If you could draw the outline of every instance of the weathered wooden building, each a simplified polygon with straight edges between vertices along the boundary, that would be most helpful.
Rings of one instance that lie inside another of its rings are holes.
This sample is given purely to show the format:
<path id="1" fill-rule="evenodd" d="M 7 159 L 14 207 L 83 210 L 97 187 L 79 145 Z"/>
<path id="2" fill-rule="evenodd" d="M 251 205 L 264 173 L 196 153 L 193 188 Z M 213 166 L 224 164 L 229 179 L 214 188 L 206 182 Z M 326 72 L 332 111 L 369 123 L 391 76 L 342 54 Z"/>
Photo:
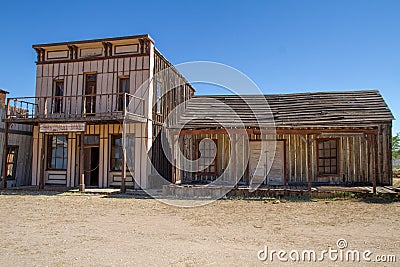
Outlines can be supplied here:
<path id="1" fill-rule="evenodd" d="M 6 96 L 8 92 L 0 89 L 0 116 L 1 120 L 0 124 L 0 144 L 3 149 L 0 150 L 0 158 L 1 166 L 6 166 L 1 176 L 6 178 L 2 183 L 2 187 L 12 187 L 30 185 L 31 181 L 31 172 L 32 150 L 32 126 L 27 125 L 13 124 L 9 126 L 7 138 L 5 134 L 5 124 L 2 120 L 6 117 Z M 4 153 L 8 153 L 6 157 L 3 157 Z M 7 146 L 3 147 L 5 142 L 7 142 Z"/>
<path id="2" fill-rule="evenodd" d="M 126 37 L 34 45 L 37 54 L 36 97 L 10 98 L 7 103 L 6 130 L 11 125 L 24 124 L 33 126 L 32 185 L 61 185 L 69 187 L 81 186 L 150 188 L 161 185 L 158 179 L 151 179 L 157 172 L 172 183 L 211 183 L 223 174 L 222 181 L 226 183 L 280 185 L 315 184 L 361 184 L 388 185 L 392 184 L 391 131 L 393 116 L 378 91 L 358 91 L 268 95 L 226 96 L 194 96 L 194 90 L 181 74 L 155 49 L 154 42 L 148 34 Z M 163 150 L 160 131 L 167 117 L 174 108 L 186 101 L 184 108 L 169 124 L 169 143 Z M 177 141 L 184 157 L 194 161 L 200 171 L 189 171 L 175 145 Z M 235 124 L 237 120 L 241 121 L 244 132 L 239 130 Z M 221 126 L 221 122 L 231 123 L 230 129 Z M 210 103 L 210 99 L 219 101 L 223 106 Z M 174 162 L 175 168 L 167 159 L 168 155 Z M 131 143 L 128 147 L 123 145 L 123 141 Z M 233 135 L 227 134 L 227 130 L 233 131 Z M 125 162 L 130 163 L 128 172 Z M 237 118 L 230 115 L 233 110 Z M 121 138 L 127 133 L 129 138 Z"/>
<path id="3" fill-rule="evenodd" d="M 196 96 L 189 101 L 185 112 L 176 126 L 183 127 L 179 134 L 180 148 L 186 158 L 198 159 L 200 154 L 206 158 L 216 154 L 215 160 L 211 159 L 201 172 L 177 171 L 174 178 L 177 183 L 212 183 L 229 168 L 229 172 L 222 178 L 222 182 L 250 185 L 257 176 L 262 184 L 275 185 L 296 185 L 341 184 L 352 185 L 361 184 L 392 185 L 391 137 L 393 116 L 379 92 L 372 90 L 357 91 L 264 95 L 234 96 Z M 234 134 L 235 127 L 240 125 L 231 114 L 232 110 L 240 118 L 245 129 Z M 221 123 L 232 123 L 232 134 L 229 138 L 226 127 L 221 127 Z M 221 105 L 215 104 L 210 105 L 210 99 L 220 101 Z M 270 127 L 261 128 L 259 124 L 268 123 Z M 209 142 L 200 142 L 205 138 Z M 262 141 L 266 144 L 262 150 Z"/>
<path id="4" fill-rule="evenodd" d="M 75 187 L 81 184 L 82 174 L 85 186 L 100 187 L 126 186 L 146 188 L 150 186 L 148 178 L 152 171 L 146 159 L 149 154 L 155 168 L 166 177 L 171 178 L 171 166 L 164 160 L 165 156 L 157 145 L 160 128 L 169 111 L 176 105 L 191 97 L 195 91 L 174 68 L 165 75 L 153 79 L 155 73 L 173 66 L 155 49 L 153 39 L 148 35 L 137 36 L 33 45 L 37 53 L 36 92 L 35 97 L 12 98 L 8 100 L 8 111 L 5 123 L 29 124 L 33 126 L 32 185 L 61 185 L 69 187 Z M 126 171 L 122 133 L 125 121 L 129 121 L 129 133 L 132 138 L 131 148 L 134 152 L 133 165 Z M 166 94 L 163 92 L 175 84 L 181 84 Z"/>

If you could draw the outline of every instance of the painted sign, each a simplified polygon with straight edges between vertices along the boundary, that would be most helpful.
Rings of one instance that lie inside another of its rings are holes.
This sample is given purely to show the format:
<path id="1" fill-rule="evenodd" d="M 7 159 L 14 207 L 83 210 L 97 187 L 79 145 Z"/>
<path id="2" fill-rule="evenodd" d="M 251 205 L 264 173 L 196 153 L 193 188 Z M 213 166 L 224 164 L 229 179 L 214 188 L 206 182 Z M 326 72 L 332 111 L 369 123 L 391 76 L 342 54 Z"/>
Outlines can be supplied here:
<path id="1" fill-rule="evenodd" d="M 55 133 L 74 132 L 84 132 L 85 130 L 85 123 L 48 123 L 44 124 L 40 124 L 39 127 L 39 132 L 42 133 Z"/>

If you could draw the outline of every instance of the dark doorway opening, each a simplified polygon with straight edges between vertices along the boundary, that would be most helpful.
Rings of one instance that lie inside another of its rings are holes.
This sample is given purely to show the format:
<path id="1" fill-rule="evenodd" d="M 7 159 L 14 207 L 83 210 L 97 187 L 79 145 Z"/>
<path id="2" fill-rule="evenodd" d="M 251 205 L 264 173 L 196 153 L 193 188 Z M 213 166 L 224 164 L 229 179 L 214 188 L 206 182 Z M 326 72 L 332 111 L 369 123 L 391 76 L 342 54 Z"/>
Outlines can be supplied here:
<path id="1" fill-rule="evenodd" d="M 93 146 L 89 147 L 85 147 L 84 150 L 84 154 L 85 160 L 84 162 L 85 186 L 96 187 L 100 186 L 99 185 L 99 147 Z"/>

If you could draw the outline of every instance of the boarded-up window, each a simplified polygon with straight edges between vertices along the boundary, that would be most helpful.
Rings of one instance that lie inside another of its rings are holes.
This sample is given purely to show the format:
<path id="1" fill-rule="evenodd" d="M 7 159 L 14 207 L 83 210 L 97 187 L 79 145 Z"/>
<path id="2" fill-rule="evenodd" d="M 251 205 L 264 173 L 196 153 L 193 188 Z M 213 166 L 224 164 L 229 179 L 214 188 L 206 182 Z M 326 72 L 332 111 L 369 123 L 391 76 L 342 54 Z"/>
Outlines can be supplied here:
<path id="1" fill-rule="evenodd" d="M 317 153 L 318 159 L 318 174 L 321 175 L 334 175 L 338 174 L 338 140 L 336 139 L 322 139 L 317 141 L 318 149 Z"/>
<path id="2" fill-rule="evenodd" d="M 68 144 L 68 141 L 67 136 L 61 135 L 52 135 L 48 137 L 48 141 L 47 148 L 48 146 L 47 155 L 47 165 L 48 169 L 61 170 L 65 170 L 67 167 Z"/>

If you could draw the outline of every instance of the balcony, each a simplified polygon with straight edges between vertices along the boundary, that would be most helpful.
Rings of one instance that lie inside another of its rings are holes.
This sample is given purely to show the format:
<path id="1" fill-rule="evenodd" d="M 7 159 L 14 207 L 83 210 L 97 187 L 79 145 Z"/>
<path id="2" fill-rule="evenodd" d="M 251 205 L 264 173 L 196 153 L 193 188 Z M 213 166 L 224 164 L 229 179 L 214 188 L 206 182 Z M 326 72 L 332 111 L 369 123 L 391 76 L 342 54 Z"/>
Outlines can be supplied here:
<path id="1" fill-rule="evenodd" d="M 41 122 L 58 122 L 62 121 L 75 122 L 91 122 L 96 123 L 121 121 L 125 119 L 135 122 L 146 122 L 146 109 L 144 99 L 127 93 L 111 93 L 109 94 L 97 94 L 85 95 L 63 96 L 29 97 L 11 98 L 7 99 L 7 114 L 5 121 L 17 123 L 35 124 Z"/>

